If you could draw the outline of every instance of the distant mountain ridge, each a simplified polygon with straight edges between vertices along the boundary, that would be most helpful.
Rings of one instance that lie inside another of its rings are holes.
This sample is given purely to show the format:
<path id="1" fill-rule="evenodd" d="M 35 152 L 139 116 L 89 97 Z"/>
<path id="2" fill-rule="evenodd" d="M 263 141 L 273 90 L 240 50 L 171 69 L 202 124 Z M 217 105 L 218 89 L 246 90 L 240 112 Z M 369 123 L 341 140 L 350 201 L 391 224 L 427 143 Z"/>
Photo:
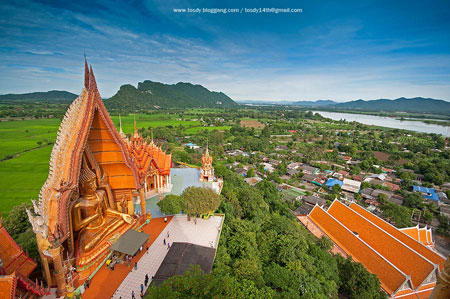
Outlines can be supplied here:
<path id="1" fill-rule="evenodd" d="M 406 98 L 402 97 L 394 100 L 385 99 L 371 100 L 369 101 L 359 100 L 331 105 L 333 107 L 341 109 L 368 111 L 391 111 L 433 113 L 446 114 L 450 114 L 450 102 L 435 99 L 418 97 L 414 98 Z"/>
<path id="2" fill-rule="evenodd" d="M 223 93 L 211 91 L 200 85 L 194 85 L 190 83 L 185 83 L 181 82 L 171 85 L 147 80 L 143 82 L 139 82 L 137 88 L 129 84 L 122 85 L 117 93 L 109 99 L 105 100 L 105 104 L 107 108 L 120 109 L 153 109 L 156 107 L 164 107 L 162 108 L 176 107 L 180 108 L 187 107 L 229 107 L 237 105 L 233 100 Z"/>
<path id="3" fill-rule="evenodd" d="M 304 101 L 249 101 L 251 100 L 237 102 L 244 104 L 263 105 L 284 105 L 308 107 L 314 108 L 335 109 L 358 111 L 367 111 L 404 112 L 438 113 L 439 114 L 450 114 L 450 102 L 436 99 L 418 97 L 412 98 L 406 98 L 402 97 L 394 100 L 387 99 L 367 100 L 361 100 L 363 99 L 341 103 L 330 100 Z"/>
<path id="4" fill-rule="evenodd" d="M 323 106 L 327 106 L 339 104 L 340 103 L 330 100 L 319 100 L 315 101 L 301 101 L 293 102 L 292 105 L 301 106 L 311 106 L 316 107 Z"/>
<path id="5" fill-rule="evenodd" d="M 30 102 L 37 101 L 60 102 L 70 102 L 74 100 L 78 95 L 65 91 L 52 90 L 47 92 L 36 92 L 20 94 L 10 94 L 0 95 L 0 101 L 21 101 Z"/>

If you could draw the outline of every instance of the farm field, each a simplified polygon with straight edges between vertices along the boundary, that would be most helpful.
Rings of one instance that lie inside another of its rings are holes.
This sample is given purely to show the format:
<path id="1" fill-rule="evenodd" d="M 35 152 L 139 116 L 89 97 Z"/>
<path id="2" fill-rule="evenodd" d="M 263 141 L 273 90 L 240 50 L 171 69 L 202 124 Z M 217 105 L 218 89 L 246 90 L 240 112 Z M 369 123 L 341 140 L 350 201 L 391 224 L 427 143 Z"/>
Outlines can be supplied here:
<path id="1" fill-rule="evenodd" d="M 25 202 L 29 202 L 32 198 L 37 199 L 40 189 L 47 177 L 49 166 L 49 159 L 52 147 L 51 144 L 38 149 L 32 150 L 24 153 L 12 159 L 0 162 L 0 175 L 2 179 L 0 181 L 0 215 L 9 212 L 14 206 Z"/>
<path id="2" fill-rule="evenodd" d="M 35 119 L 33 120 L 10 121 L 0 122 L 0 138 L 1 142 L 0 147 L 0 160 L 4 159 L 8 156 L 13 156 L 23 152 L 29 150 L 39 147 L 47 143 L 53 143 L 56 137 L 56 134 L 60 121 L 59 119 Z"/>

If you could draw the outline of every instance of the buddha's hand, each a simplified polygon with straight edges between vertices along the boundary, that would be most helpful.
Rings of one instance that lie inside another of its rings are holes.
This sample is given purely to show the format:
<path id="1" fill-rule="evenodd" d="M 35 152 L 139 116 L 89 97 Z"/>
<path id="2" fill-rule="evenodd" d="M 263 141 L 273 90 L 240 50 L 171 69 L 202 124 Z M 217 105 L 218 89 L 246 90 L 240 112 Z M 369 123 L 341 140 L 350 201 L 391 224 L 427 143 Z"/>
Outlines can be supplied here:
<path id="1" fill-rule="evenodd" d="M 132 217 L 130 215 L 126 214 L 123 213 L 122 216 L 123 220 L 129 224 L 133 223 L 132 222 Z"/>

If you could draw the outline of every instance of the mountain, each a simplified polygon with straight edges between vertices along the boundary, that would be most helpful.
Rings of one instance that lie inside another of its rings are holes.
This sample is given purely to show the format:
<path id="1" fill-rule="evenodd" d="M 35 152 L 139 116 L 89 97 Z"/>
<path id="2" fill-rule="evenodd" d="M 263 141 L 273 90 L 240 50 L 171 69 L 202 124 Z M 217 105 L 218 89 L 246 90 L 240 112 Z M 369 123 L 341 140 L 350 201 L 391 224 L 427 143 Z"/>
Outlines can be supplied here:
<path id="1" fill-rule="evenodd" d="M 65 91 L 61 91 L 53 90 L 54 91 L 42 92 L 36 92 L 21 94 L 10 94 L 0 95 L 0 101 L 7 101 L 28 102 L 44 101 L 49 102 L 70 102 L 74 100 L 78 95 Z"/>
<path id="2" fill-rule="evenodd" d="M 324 106 L 328 106 L 338 104 L 338 103 L 331 100 L 319 100 L 315 101 L 301 101 L 293 102 L 292 105 L 299 106 L 308 106 L 315 107 Z"/>
<path id="3" fill-rule="evenodd" d="M 105 104 L 108 108 L 119 109 L 152 109 L 156 106 L 163 107 L 176 107 L 180 108 L 187 107 L 228 107 L 237 105 L 233 100 L 223 93 L 210 91 L 203 86 L 180 82 L 172 85 L 146 80 L 146 81 L 138 83 L 138 88 L 128 84 L 122 85 L 117 93 L 109 99 L 105 100 Z"/>
<path id="4" fill-rule="evenodd" d="M 406 98 L 402 97 L 394 100 L 385 99 L 371 100 L 369 101 L 359 100 L 336 104 L 328 107 L 349 110 L 372 111 L 387 111 L 392 112 L 396 111 L 409 112 L 434 113 L 445 114 L 450 114 L 450 102 L 428 98 L 417 97 L 415 98 Z"/>

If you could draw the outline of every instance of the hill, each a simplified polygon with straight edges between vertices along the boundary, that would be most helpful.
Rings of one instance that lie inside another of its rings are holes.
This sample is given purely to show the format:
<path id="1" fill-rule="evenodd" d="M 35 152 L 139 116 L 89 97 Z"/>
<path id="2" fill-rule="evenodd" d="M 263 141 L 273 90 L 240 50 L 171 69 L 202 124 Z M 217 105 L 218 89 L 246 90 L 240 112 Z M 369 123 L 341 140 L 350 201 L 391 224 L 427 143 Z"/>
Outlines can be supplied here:
<path id="1" fill-rule="evenodd" d="M 292 105 L 299 106 L 309 106 L 313 107 L 328 106 L 338 104 L 337 102 L 330 100 L 318 100 L 316 101 L 301 101 L 293 102 Z"/>
<path id="2" fill-rule="evenodd" d="M 394 100 L 385 99 L 371 100 L 369 101 L 359 100 L 337 104 L 328 107 L 350 110 L 373 111 L 388 111 L 392 112 L 396 111 L 429 113 L 450 114 L 450 102 L 428 98 L 417 97 L 415 98 L 406 98 L 402 97 Z"/>
<path id="3" fill-rule="evenodd" d="M 0 95 L 0 101 L 5 101 L 26 102 L 34 102 L 38 101 L 43 102 L 70 102 L 74 100 L 78 95 L 65 91 L 52 90 L 54 91 L 42 92 L 36 92 L 20 94 L 10 94 Z"/>
<path id="4" fill-rule="evenodd" d="M 187 107 L 228 107 L 237 105 L 233 100 L 223 93 L 210 91 L 203 86 L 180 82 L 172 85 L 155 82 L 147 80 L 139 83 L 137 88 L 131 85 L 122 85 L 117 93 L 109 99 L 105 100 L 105 104 L 108 108 L 117 109 L 135 110 L 136 108 L 143 109 L 153 109 L 156 107 L 176 107 L 180 108 Z"/>

